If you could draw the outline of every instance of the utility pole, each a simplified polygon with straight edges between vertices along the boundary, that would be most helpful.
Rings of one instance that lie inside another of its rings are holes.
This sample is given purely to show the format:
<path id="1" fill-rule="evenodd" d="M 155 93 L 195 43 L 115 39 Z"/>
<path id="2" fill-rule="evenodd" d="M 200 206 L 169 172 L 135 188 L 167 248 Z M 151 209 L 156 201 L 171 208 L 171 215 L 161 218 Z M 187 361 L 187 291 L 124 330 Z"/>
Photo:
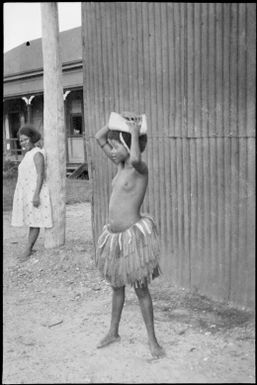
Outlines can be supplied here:
<path id="1" fill-rule="evenodd" d="M 42 40 L 43 56 L 44 82 L 44 146 L 46 154 L 46 179 L 49 186 L 53 212 L 53 227 L 49 229 L 45 229 L 45 248 L 51 248 L 60 246 L 65 243 L 65 192 L 66 170 L 65 134 L 64 111 L 63 90 L 62 77 L 62 66 L 59 39 L 59 26 L 57 2 L 41 2 L 41 9 Z"/>

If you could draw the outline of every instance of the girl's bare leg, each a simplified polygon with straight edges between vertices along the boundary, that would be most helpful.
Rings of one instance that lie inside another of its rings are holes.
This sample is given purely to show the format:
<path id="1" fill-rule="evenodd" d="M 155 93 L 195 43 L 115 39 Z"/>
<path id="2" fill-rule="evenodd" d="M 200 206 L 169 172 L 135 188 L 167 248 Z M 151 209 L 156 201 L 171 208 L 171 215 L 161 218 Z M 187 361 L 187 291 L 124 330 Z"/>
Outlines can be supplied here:
<path id="1" fill-rule="evenodd" d="M 28 242 L 24 252 L 22 255 L 21 260 L 26 260 L 32 253 L 32 249 L 39 235 L 40 229 L 41 228 L 34 227 L 30 227 L 29 229 Z"/>
<path id="2" fill-rule="evenodd" d="M 111 323 L 109 331 L 107 334 L 100 342 L 97 346 L 97 348 L 101 348 L 106 346 L 112 343 L 120 340 L 120 337 L 118 333 L 119 326 L 122 310 L 124 305 L 125 295 L 125 286 L 121 286 L 123 287 L 117 287 L 119 288 L 112 287 L 113 291 L 112 302 L 112 308 Z"/>
<path id="3" fill-rule="evenodd" d="M 155 334 L 154 327 L 154 321 L 152 301 L 147 284 L 144 285 L 146 286 L 139 288 L 135 288 L 135 291 L 139 300 L 139 302 L 142 314 L 146 327 L 148 336 L 148 340 L 151 353 L 154 358 L 159 358 L 164 356 L 165 352 L 163 348 L 161 347 L 157 341 Z"/>

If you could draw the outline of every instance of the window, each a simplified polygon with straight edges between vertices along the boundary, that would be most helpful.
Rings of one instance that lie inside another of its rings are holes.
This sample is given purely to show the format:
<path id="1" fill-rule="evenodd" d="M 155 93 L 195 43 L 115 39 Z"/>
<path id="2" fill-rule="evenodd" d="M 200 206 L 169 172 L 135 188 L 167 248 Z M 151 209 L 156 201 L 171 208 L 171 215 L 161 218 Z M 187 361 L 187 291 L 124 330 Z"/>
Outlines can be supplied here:
<path id="1" fill-rule="evenodd" d="M 81 136 L 83 132 L 82 131 L 82 115 L 80 114 L 71 114 L 70 119 L 70 132 L 71 136 Z"/>

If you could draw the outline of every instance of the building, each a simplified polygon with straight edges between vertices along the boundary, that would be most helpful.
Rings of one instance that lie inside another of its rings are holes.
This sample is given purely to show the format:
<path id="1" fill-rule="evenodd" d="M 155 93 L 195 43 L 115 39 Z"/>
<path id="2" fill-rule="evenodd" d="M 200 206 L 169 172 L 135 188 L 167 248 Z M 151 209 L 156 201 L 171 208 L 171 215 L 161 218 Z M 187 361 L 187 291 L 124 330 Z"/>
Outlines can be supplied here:
<path id="1" fill-rule="evenodd" d="M 43 67 L 42 38 L 26 42 L 9 51 L 4 54 L 4 92 L 3 115 L 3 152 L 11 159 L 19 161 L 21 155 L 21 151 L 17 135 L 20 126 L 26 122 L 31 122 L 43 135 L 43 102 L 44 98 L 43 87 Z M 84 143 L 83 95 L 82 47 L 81 32 L 81 27 L 77 27 L 60 33 L 60 41 L 63 77 L 63 89 L 65 120 L 67 138 L 66 142 L 67 168 L 75 168 L 82 164 L 86 163 L 86 155 Z"/>
<path id="2" fill-rule="evenodd" d="M 253 308 L 255 301 L 255 146 L 256 124 L 255 118 L 256 52 L 256 4 L 252 3 L 107 2 L 82 2 L 83 61 L 84 81 L 84 107 L 88 161 L 93 189 L 93 227 L 95 243 L 107 216 L 111 182 L 115 169 L 102 153 L 94 138 L 96 130 L 106 123 L 111 111 L 133 111 L 146 113 L 148 124 L 148 144 L 143 155 L 149 166 L 149 184 L 143 207 L 143 212 L 149 212 L 156 220 L 160 234 L 162 251 L 161 259 L 164 275 L 171 283 L 219 300 Z"/>

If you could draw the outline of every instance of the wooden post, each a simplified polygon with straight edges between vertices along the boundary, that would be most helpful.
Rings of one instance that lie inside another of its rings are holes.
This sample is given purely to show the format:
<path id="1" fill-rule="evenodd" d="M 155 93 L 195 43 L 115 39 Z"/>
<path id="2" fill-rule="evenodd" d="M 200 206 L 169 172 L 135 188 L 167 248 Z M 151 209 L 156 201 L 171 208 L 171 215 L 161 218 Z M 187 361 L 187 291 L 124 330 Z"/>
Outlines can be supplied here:
<path id="1" fill-rule="evenodd" d="M 27 123 L 31 123 L 32 108 L 32 104 L 31 103 L 35 96 L 36 95 L 33 95 L 28 98 L 27 97 L 23 97 L 21 98 L 25 101 L 26 105 L 27 117 L 26 121 Z"/>
<path id="2" fill-rule="evenodd" d="M 84 163 L 86 163 L 87 165 L 87 169 L 88 167 L 87 154 L 86 149 L 86 137 L 85 128 L 84 111 L 84 96 L 82 92 L 81 108 L 82 114 L 82 129 L 83 139 L 84 155 Z"/>
<path id="3" fill-rule="evenodd" d="M 68 131 L 69 125 L 68 121 L 69 111 L 68 112 L 69 105 L 67 101 L 67 98 L 71 91 L 69 90 L 68 90 L 63 94 L 64 104 L 64 110 L 65 128 L 65 135 L 66 153 L 66 166 L 70 165 L 69 164 L 69 152 L 68 143 L 69 133 Z"/>
<path id="4" fill-rule="evenodd" d="M 62 67 L 59 40 L 59 32 L 58 11 L 56 2 L 42 2 L 41 7 L 43 60 L 44 74 L 44 146 L 46 153 L 47 164 L 46 165 L 46 176 L 50 191 L 51 199 L 53 210 L 53 228 L 45 230 L 45 247 L 49 248 L 61 246 L 65 243 L 65 191 L 66 169 L 65 135 L 64 112 L 63 90 L 62 79 Z"/>
<path id="5" fill-rule="evenodd" d="M 6 122 L 7 116 L 8 115 L 4 114 L 3 119 L 3 159 L 6 160 L 7 151 L 7 147 L 6 132 Z"/>

